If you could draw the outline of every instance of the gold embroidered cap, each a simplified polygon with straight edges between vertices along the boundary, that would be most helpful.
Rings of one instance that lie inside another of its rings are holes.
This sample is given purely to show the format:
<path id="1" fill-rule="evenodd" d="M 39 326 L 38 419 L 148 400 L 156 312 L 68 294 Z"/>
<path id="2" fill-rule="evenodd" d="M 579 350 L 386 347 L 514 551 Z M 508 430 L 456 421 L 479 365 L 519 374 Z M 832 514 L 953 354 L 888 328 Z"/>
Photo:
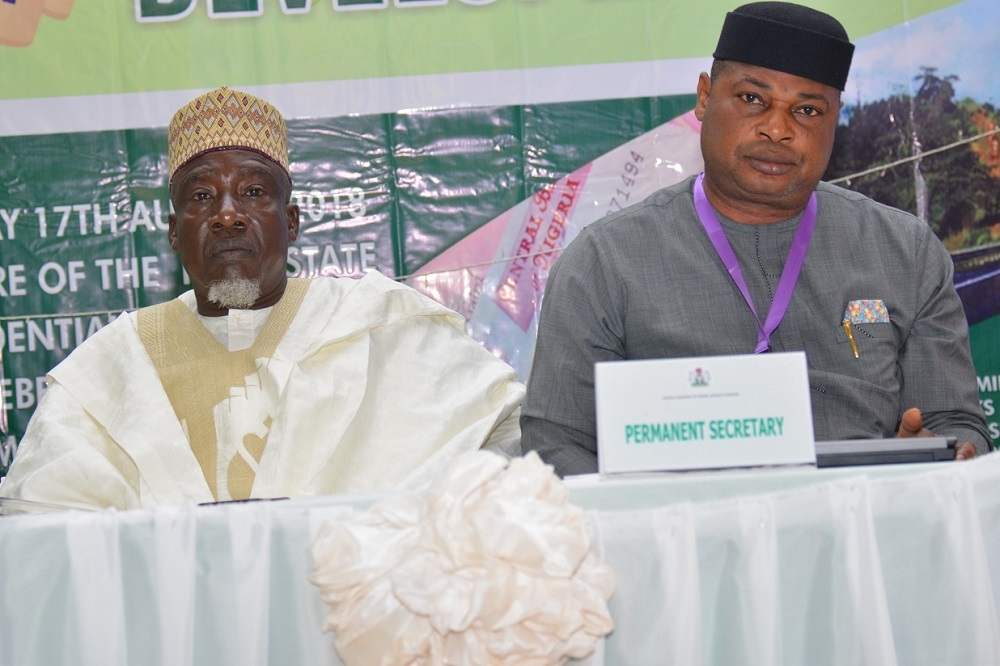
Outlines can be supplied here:
<path id="1" fill-rule="evenodd" d="M 254 151 L 268 158 L 280 166 L 290 178 L 289 170 L 286 123 L 280 112 L 269 103 L 253 95 L 223 86 L 196 98 L 177 111 L 171 120 L 168 129 L 168 171 L 171 182 L 178 169 L 197 157 L 212 151 L 231 149 L 242 149 Z"/>

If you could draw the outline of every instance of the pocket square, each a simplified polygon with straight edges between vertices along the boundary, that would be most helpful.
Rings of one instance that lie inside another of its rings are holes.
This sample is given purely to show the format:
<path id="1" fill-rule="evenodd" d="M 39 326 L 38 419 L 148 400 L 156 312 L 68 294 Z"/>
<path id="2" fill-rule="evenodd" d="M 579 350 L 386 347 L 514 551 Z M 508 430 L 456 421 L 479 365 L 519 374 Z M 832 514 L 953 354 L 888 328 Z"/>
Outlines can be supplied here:
<path id="1" fill-rule="evenodd" d="M 886 307 L 884 303 L 881 299 L 860 299 L 849 302 L 843 316 L 843 318 L 853 324 L 878 323 L 889 323 L 889 315 Z"/>

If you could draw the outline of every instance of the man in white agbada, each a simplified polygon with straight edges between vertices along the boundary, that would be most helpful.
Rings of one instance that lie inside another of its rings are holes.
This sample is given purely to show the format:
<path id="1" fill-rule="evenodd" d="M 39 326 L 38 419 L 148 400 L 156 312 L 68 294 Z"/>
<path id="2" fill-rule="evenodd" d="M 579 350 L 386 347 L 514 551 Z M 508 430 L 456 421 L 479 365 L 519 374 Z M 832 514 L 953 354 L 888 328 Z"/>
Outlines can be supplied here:
<path id="1" fill-rule="evenodd" d="M 194 287 L 173 301 L 122 316 L 83 344 L 49 374 L 49 389 L 33 416 L 8 475 L 0 487 L 0 496 L 79 506 L 127 508 L 236 499 L 383 491 L 407 485 L 457 454 L 484 446 L 519 455 L 518 415 L 523 389 L 512 370 L 469 338 L 459 315 L 375 272 L 361 279 L 291 279 L 286 276 L 287 249 L 299 229 L 299 209 L 292 205 L 285 122 L 267 101 L 223 87 L 192 101 L 176 113 L 169 127 L 170 194 L 175 212 L 169 219 L 169 237 Z"/>

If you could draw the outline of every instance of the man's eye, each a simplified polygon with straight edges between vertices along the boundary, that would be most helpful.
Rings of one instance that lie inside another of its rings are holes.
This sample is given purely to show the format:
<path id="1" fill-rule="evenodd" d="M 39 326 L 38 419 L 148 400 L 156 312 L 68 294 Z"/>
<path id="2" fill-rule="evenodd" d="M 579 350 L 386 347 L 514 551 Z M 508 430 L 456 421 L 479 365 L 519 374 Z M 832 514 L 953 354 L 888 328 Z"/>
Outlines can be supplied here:
<path id="1" fill-rule="evenodd" d="M 210 197 L 209 193 L 204 191 L 196 191 L 193 196 L 194 199 L 198 201 L 203 201 L 209 199 Z"/>
<path id="2" fill-rule="evenodd" d="M 262 187 L 255 186 L 247 189 L 247 195 L 254 197 L 261 196 L 265 193 Z"/>
<path id="3" fill-rule="evenodd" d="M 745 102 L 751 104 L 758 104 L 762 103 L 761 99 L 757 95 L 753 93 L 745 93 L 738 96 Z"/>
<path id="4" fill-rule="evenodd" d="M 808 106 L 806 107 L 802 107 L 799 111 L 800 113 L 809 117 L 818 116 L 821 112 L 815 107 Z"/>

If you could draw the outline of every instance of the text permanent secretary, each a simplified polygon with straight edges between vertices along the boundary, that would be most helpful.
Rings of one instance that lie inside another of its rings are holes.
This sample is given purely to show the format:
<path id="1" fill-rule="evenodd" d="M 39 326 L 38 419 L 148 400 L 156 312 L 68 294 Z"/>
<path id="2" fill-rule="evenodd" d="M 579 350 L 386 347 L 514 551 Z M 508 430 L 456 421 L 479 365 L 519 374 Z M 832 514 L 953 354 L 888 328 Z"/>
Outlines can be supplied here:
<path id="1" fill-rule="evenodd" d="M 674 422 L 629 424 L 625 425 L 625 440 L 627 444 L 641 444 L 698 440 L 743 439 L 766 437 L 780 437 L 783 433 L 784 416 L 767 416 L 763 417 L 739 418 Z"/>

